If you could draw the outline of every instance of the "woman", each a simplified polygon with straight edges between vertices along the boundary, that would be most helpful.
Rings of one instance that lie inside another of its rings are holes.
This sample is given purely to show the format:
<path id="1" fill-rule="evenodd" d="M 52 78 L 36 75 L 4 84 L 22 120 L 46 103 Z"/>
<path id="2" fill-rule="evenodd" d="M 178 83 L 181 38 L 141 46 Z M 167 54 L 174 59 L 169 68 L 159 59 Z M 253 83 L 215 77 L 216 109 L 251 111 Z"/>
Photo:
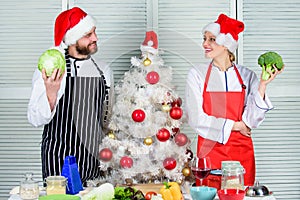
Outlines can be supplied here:
<path id="1" fill-rule="evenodd" d="M 264 119 L 266 112 L 272 109 L 272 105 L 266 93 L 267 84 L 271 82 L 280 73 L 274 66 L 275 72 L 268 71 L 271 75 L 267 81 L 259 80 L 254 72 L 245 67 L 234 64 L 235 58 L 234 53 L 238 45 L 238 34 L 244 30 L 244 24 L 221 13 L 216 22 L 208 24 L 203 30 L 203 47 L 205 51 L 205 57 L 211 59 L 210 63 L 192 68 L 189 72 L 187 80 L 186 91 L 186 108 L 189 124 L 196 132 L 198 136 L 197 157 L 210 156 L 213 169 L 221 169 L 221 162 L 227 160 L 233 160 L 240 161 L 246 172 L 244 175 L 244 181 L 245 185 L 253 185 L 255 178 L 255 163 L 253 147 L 251 136 L 251 129 L 258 127 Z M 207 180 L 217 181 L 220 186 L 220 178 L 209 176 Z"/>

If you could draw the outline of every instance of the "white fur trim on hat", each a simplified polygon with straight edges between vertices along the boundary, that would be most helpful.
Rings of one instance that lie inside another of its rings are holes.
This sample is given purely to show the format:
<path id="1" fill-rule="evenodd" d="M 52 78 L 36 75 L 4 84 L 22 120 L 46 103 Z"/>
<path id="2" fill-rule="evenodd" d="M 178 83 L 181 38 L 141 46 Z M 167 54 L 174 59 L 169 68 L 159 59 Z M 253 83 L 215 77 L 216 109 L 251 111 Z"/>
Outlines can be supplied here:
<path id="1" fill-rule="evenodd" d="M 64 37 L 64 42 L 66 45 L 70 45 L 75 44 L 77 40 L 78 40 L 87 34 L 96 24 L 96 20 L 92 17 L 89 15 L 86 16 L 86 17 L 81 20 L 80 21 L 79 23 L 69 30 L 66 33 Z"/>
<path id="2" fill-rule="evenodd" d="M 203 28 L 202 32 L 203 34 L 207 31 L 211 32 L 214 36 L 218 36 L 220 32 L 220 24 L 216 23 L 211 23 L 207 25 Z"/>
<path id="3" fill-rule="evenodd" d="M 140 48 L 141 51 L 144 52 L 148 52 L 153 54 L 156 55 L 158 54 L 158 49 L 156 49 L 151 46 L 147 46 L 141 45 Z"/>
<path id="4" fill-rule="evenodd" d="M 220 33 L 220 24 L 216 23 L 210 23 L 203 28 L 202 32 L 203 34 L 207 31 L 211 32 L 215 37 L 216 35 L 216 42 L 218 45 L 222 45 L 228 48 L 229 51 L 233 53 L 237 48 L 238 46 L 238 42 L 235 40 L 234 39 L 230 33 L 229 35 L 229 33 L 225 35 L 224 33 Z"/>
<path id="5" fill-rule="evenodd" d="M 153 44 L 154 44 L 152 40 L 149 40 L 147 44 L 149 46 L 153 46 Z"/>
<path id="6" fill-rule="evenodd" d="M 235 40 L 234 39 L 231 34 L 227 33 L 226 35 L 223 33 L 219 34 L 216 38 L 216 42 L 217 44 L 222 45 L 226 47 L 227 47 L 230 52 L 234 53 L 238 46 L 238 42 Z"/>

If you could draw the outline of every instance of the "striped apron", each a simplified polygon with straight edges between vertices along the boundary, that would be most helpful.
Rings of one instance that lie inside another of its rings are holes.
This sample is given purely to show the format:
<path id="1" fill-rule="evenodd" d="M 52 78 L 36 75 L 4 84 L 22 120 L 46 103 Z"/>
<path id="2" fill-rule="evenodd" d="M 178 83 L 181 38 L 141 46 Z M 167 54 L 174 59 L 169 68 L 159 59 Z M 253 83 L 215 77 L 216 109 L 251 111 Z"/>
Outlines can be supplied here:
<path id="1" fill-rule="evenodd" d="M 99 144 L 102 138 L 102 122 L 103 102 L 107 99 L 108 93 L 104 76 L 102 72 L 92 59 L 101 76 L 97 77 L 77 77 L 75 72 L 75 77 L 71 77 L 71 66 L 68 53 L 66 50 L 67 72 L 65 92 L 61 98 L 56 108 L 56 112 L 50 123 L 44 126 L 41 149 L 42 159 L 42 171 L 44 180 L 47 176 L 60 175 L 63 165 L 65 156 L 74 155 L 76 158 L 81 179 L 83 184 L 88 180 L 99 177 L 100 175 L 100 162 L 98 158 L 99 150 Z"/>

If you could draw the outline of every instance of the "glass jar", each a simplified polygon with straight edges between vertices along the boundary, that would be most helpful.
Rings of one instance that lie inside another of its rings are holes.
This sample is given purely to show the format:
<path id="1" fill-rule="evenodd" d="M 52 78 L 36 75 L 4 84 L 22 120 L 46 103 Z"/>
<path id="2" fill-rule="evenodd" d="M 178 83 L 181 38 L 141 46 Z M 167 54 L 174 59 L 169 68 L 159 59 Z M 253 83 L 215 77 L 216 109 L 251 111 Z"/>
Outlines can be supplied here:
<path id="1" fill-rule="evenodd" d="M 239 189 L 244 190 L 244 169 L 240 163 L 241 162 L 235 161 L 223 161 L 222 164 L 222 174 L 221 189 L 231 189 L 229 188 L 235 189 Z"/>
<path id="2" fill-rule="evenodd" d="M 21 181 L 20 185 L 20 189 L 19 191 L 20 197 L 24 200 L 29 200 L 38 199 L 39 197 L 39 189 L 38 182 L 33 180 L 33 174 L 32 172 L 28 172 L 26 173 L 25 174 L 25 180 Z"/>
<path id="3" fill-rule="evenodd" d="M 46 193 L 47 195 L 54 194 L 66 194 L 66 189 L 67 179 L 63 176 L 50 176 L 46 178 Z"/>

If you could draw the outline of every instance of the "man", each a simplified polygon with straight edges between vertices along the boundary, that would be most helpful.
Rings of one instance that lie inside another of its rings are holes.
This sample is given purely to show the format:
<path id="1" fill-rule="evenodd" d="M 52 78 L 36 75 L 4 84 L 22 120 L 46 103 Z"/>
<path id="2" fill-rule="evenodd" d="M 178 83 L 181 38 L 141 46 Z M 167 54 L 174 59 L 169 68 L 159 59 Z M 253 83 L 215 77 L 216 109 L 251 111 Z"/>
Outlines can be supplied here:
<path id="1" fill-rule="evenodd" d="M 59 14 L 55 22 L 55 29 L 54 34 L 55 46 L 65 54 L 66 63 L 66 72 L 61 75 L 61 71 L 56 69 L 51 76 L 47 77 L 45 71 L 36 70 L 33 76 L 32 83 L 32 91 L 30 101 L 28 107 L 28 119 L 31 124 L 36 127 L 44 125 L 41 149 L 42 155 L 42 164 L 43 178 L 53 175 L 60 175 L 65 157 L 71 155 L 76 157 L 80 175 L 83 183 L 90 179 L 99 177 L 100 173 L 98 155 L 98 146 L 104 134 L 103 129 L 108 120 L 113 88 L 111 70 L 103 63 L 97 61 L 90 56 L 97 52 L 97 39 L 95 20 L 81 9 L 76 7 Z M 63 44 L 67 46 L 67 49 L 62 49 Z"/>

